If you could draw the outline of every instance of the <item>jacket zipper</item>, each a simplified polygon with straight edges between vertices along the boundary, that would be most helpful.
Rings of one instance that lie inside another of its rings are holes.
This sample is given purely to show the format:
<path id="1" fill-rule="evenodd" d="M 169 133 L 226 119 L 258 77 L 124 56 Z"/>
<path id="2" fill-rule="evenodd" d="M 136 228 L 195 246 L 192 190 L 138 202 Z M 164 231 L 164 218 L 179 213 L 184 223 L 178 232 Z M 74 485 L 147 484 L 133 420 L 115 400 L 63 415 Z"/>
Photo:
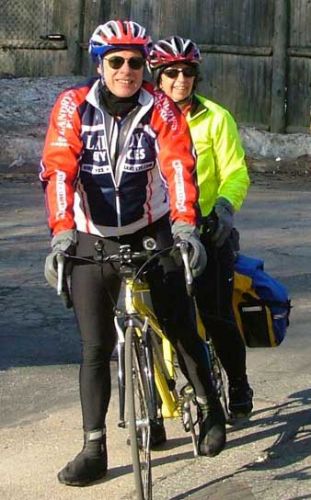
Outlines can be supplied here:
<path id="1" fill-rule="evenodd" d="M 117 217 L 117 221 L 118 227 L 121 227 L 121 217 L 120 200 L 120 196 L 119 187 L 115 185 L 116 204 Z"/>
<path id="2" fill-rule="evenodd" d="M 119 187 L 117 186 L 115 174 L 116 172 L 116 166 L 115 164 L 115 169 L 112 168 L 111 158 L 109 149 L 108 145 L 107 134 L 106 126 L 105 117 L 103 110 L 99 107 L 98 108 L 102 116 L 104 127 L 104 131 L 106 139 L 107 145 L 107 153 L 109 157 L 109 162 L 111 169 L 111 177 L 114 185 L 115 193 L 116 210 L 117 214 L 117 226 L 121 228 L 121 213 L 120 200 L 120 196 Z"/>

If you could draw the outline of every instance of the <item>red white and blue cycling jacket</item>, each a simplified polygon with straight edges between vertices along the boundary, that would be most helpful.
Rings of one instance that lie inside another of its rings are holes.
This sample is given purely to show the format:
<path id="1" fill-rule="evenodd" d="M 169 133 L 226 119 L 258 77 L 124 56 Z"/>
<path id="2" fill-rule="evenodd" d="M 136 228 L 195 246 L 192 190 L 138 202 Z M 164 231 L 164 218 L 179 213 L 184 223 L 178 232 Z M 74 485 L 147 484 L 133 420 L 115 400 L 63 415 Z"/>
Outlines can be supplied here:
<path id="1" fill-rule="evenodd" d="M 119 236 L 132 233 L 157 220 L 169 212 L 172 221 L 181 220 L 191 224 L 196 224 L 197 187 L 194 180 L 195 156 L 187 124 L 184 118 L 172 101 L 161 92 L 155 91 L 150 84 L 144 83 L 139 96 L 138 106 L 121 121 L 115 119 L 99 106 L 98 91 L 99 79 L 92 79 L 85 84 L 65 90 L 58 98 L 51 113 L 50 122 L 44 146 L 40 177 L 45 186 L 46 201 L 49 217 L 49 225 L 54 235 L 65 230 L 76 228 L 80 231 L 105 237 Z"/>

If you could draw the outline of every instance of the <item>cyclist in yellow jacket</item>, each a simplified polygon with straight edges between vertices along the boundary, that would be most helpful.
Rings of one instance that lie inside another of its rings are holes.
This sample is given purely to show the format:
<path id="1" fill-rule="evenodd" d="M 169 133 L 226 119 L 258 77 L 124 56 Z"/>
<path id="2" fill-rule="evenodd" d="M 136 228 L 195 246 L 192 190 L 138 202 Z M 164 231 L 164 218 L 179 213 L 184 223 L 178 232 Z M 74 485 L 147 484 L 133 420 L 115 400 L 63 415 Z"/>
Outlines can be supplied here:
<path id="1" fill-rule="evenodd" d="M 202 217 L 201 224 L 201 238 L 207 252 L 208 263 L 204 273 L 197 280 L 197 303 L 204 326 L 211 336 L 218 355 L 226 371 L 229 382 L 229 409 L 234 419 L 249 416 L 253 407 L 252 401 L 253 392 L 248 383 L 246 371 L 246 350 L 233 317 L 232 303 L 234 264 L 234 236 L 239 235 L 234 228 L 234 213 L 239 210 L 246 196 L 249 185 L 249 177 L 236 124 L 230 113 L 221 106 L 195 92 L 198 81 L 201 58 L 199 49 L 193 41 L 175 35 L 155 42 L 149 56 L 149 66 L 152 70 L 157 87 L 175 101 L 187 120 L 197 155 L 197 166 L 196 171 L 199 188 L 199 204 Z"/>

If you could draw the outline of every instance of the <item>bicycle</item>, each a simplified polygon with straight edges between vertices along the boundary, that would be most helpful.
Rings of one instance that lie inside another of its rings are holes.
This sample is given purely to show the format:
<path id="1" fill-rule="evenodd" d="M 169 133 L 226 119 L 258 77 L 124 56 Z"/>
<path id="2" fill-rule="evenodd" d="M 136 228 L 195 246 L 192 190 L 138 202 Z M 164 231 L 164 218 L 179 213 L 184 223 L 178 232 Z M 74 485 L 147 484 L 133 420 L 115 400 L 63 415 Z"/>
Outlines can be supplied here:
<path id="1" fill-rule="evenodd" d="M 194 456 L 198 456 L 198 450 L 193 413 L 197 413 L 195 395 L 191 385 L 187 384 L 178 392 L 176 386 L 176 374 L 173 349 L 163 332 L 153 311 L 148 286 L 144 277 L 144 272 L 160 255 L 171 250 L 171 248 L 157 252 L 154 240 L 148 238 L 144 242 L 144 250 L 139 252 L 132 251 L 129 245 L 121 245 L 118 253 L 113 255 L 105 255 L 103 241 L 99 240 L 95 245 L 96 255 L 91 257 L 78 257 L 62 254 L 58 255 L 58 295 L 63 293 L 63 276 L 65 259 L 76 260 L 102 266 L 111 263 L 117 263 L 121 266 L 119 272 L 124 291 L 120 295 L 121 299 L 115 306 L 115 314 L 114 321 L 117 334 L 119 409 L 119 427 L 129 429 L 131 450 L 137 497 L 142 500 L 152 499 L 152 482 L 150 442 L 151 432 L 151 421 L 157 419 L 159 412 L 159 397 L 162 403 L 161 414 L 164 418 L 180 416 L 185 431 L 191 433 Z M 189 294 L 192 294 L 192 277 L 189 264 L 187 242 L 180 242 L 179 247 L 184 264 L 186 285 Z M 208 343 L 212 369 L 215 370 L 217 357 L 210 344 Z M 215 371 L 214 378 L 216 387 L 220 388 L 221 371 Z"/>

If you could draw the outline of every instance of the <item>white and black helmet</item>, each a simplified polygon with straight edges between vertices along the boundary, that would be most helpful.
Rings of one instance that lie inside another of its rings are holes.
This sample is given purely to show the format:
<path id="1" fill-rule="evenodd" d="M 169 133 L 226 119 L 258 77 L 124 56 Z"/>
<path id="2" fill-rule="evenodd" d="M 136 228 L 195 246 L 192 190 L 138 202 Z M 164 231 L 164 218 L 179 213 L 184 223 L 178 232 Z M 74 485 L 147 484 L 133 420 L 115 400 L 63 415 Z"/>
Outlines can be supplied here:
<path id="1" fill-rule="evenodd" d="M 170 37 L 157 41 L 153 46 L 148 57 L 148 64 L 150 69 L 153 70 L 179 62 L 182 62 L 192 64 L 199 64 L 201 61 L 201 57 L 199 48 L 192 40 L 176 36 L 170 36 Z"/>

